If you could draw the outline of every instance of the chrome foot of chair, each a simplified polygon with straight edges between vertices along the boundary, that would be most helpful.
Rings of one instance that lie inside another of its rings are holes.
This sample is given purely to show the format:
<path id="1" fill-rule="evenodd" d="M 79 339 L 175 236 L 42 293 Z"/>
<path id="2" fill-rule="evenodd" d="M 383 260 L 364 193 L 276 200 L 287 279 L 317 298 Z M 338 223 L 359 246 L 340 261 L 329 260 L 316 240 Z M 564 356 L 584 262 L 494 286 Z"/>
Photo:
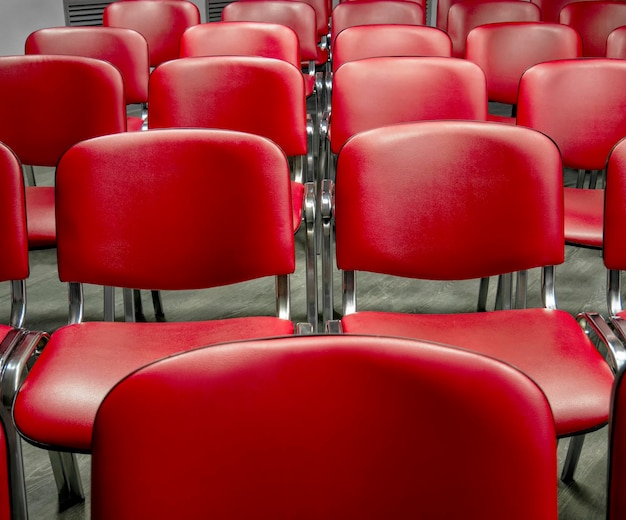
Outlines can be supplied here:
<path id="1" fill-rule="evenodd" d="M 585 437 L 585 435 L 583 434 L 571 437 L 569 443 L 568 450 L 561 475 L 561 480 L 565 483 L 569 483 L 573 481 L 574 473 L 578 463 L 581 453 Z"/>
<path id="2" fill-rule="evenodd" d="M 60 512 L 64 511 L 76 504 L 83 502 L 85 498 L 75 453 L 50 451 L 49 455 L 58 491 L 59 507 Z"/>
<path id="3" fill-rule="evenodd" d="M 166 321 L 161 298 L 159 291 L 151 291 L 151 295 L 154 309 L 155 321 L 160 322 L 164 322 Z M 141 295 L 141 291 L 135 289 L 133 292 L 134 299 L 135 317 L 135 322 L 146 322 L 147 320 L 144 313 Z"/>
<path id="4" fill-rule="evenodd" d="M 153 305 L 155 316 L 156 322 L 165 322 L 166 320 L 163 307 L 160 291 L 151 291 Z"/>

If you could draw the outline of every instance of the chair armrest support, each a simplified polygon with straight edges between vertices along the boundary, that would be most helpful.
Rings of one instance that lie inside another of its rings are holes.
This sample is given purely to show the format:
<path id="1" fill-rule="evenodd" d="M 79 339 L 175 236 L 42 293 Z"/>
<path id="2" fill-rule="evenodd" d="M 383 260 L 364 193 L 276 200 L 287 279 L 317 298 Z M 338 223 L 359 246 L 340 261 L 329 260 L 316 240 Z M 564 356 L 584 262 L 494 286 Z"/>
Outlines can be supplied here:
<path id="1" fill-rule="evenodd" d="M 623 343 L 600 314 L 593 312 L 583 312 L 577 315 L 577 320 L 585 332 L 596 346 L 606 358 L 613 372 L 616 373 L 626 360 L 626 350 Z"/>

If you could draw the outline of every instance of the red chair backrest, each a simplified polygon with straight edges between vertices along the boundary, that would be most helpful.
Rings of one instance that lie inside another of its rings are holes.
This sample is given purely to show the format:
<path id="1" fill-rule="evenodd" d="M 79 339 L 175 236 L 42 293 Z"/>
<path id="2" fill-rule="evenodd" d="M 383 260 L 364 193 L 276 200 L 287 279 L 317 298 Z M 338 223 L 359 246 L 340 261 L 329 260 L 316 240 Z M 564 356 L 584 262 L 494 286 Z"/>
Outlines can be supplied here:
<path id="1" fill-rule="evenodd" d="M 562 153 L 564 166 L 577 169 L 601 170 L 605 167 L 609 152 L 618 141 L 626 135 L 626 91 L 623 87 L 626 83 L 626 61 L 602 58 L 561 60 L 534 65 L 524 73 L 520 82 L 517 117 L 518 124 L 536 129 L 550 136 L 557 144 Z"/>
<path id="2" fill-rule="evenodd" d="M 562 8 L 566 5 L 572 2 L 574 0 L 531 0 L 540 8 L 542 15 L 542 21 L 553 23 L 559 23 L 559 15 Z"/>
<path id="3" fill-rule="evenodd" d="M 545 396 L 530 379 L 506 364 L 462 350 L 415 340 L 342 335 L 284 338 L 220 345 L 189 352 L 145 367 L 116 386 L 102 403 L 95 421 L 92 476 L 92 514 L 94 519 L 159 518 L 462 518 L 488 520 L 501 519 L 504 510 L 508 519 L 556 520 L 556 448 L 553 418 Z M 450 499 L 450 474 L 473 475 L 455 488 L 454 500 Z M 180 446 L 188 446 L 193 456 L 181 454 Z"/>
<path id="4" fill-rule="evenodd" d="M 345 144 L 338 157 L 335 194 L 336 242 L 337 267 L 342 270 L 360 270 L 422 279 L 445 280 L 473 279 L 547 265 L 561 264 L 564 258 L 563 193 L 560 153 L 553 142 L 542 133 L 516 126 L 496 123 L 461 121 L 429 121 L 383 127 L 358 134 Z"/>
<path id="5" fill-rule="evenodd" d="M 168 60 L 176 59 L 179 55 L 179 43 L 182 33 L 189 27 L 200 23 L 200 12 L 194 3 L 184 0 L 163 0 L 158 2 L 150 0 L 136 0 L 134 1 L 119 1 L 111 3 L 104 10 L 102 23 L 106 26 L 134 29 L 144 36 L 148 43 L 150 56 L 150 64 L 153 68 Z"/>
<path id="6" fill-rule="evenodd" d="M 227 22 L 240 21 L 263 22 L 284 25 L 291 28 L 297 34 L 300 45 L 300 53 L 302 61 L 315 61 L 318 57 L 316 15 L 315 10 L 309 4 L 288 0 L 259 0 L 255 1 L 237 1 L 229 4 L 222 10 L 222 20 Z"/>
<path id="7" fill-rule="evenodd" d="M 611 58 L 618 58 L 622 59 L 626 58 L 626 26 L 622 26 L 615 29 L 608 35 L 606 45 L 606 57 Z"/>
<path id="8" fill-rule="evenodd" d="M 91 58 L 55 55 L 28 55 L 20 56 L 0 57 L 0 141 L 11 147 L 23 164 L 42 166 L 55 166 L 63 152 L 79 141 L 92 137 L 126 131 L 126 111 L 123 80 L 119 71 L 111 64 Z"/>
<path id="9" fill-rule="evenodd" d="M 363 2 L 343 2 L 334 7 L 332 13 L 331 36 L 331 49 L 338 34 L 346 28 L 361 25 L 384 24 L 400 24 L 425 25 L 425 12 L 422 6 L 414 2 L 399 0 L 372 0 Z"/>
<path id="10" fill-rule="evenodd" d="M 61 280 L 142 289 L 196 289 L 233 283 L 263 276 L 292 273 L 295 265 L 290 176 L 288 164 L 283 152 L 273 143 L 262 137 L 236 132 L 200 129 L 175 129 L 111 135 L 79 143 L 64 154 L 57 169 L 56 187 L 57 235 L 59 276 Z"/>
<path id="11" fill-rule="evenodd" d="M 465 0 L 451 6 L 448 12 L 447 31 L 452 41 L 453 57 L 465 57 L 466 40 L 469 33 L 473 28 L 481 25 L 501 22 L 540 21 L 541 17 L 541 11 L 535 4 L 525 1 L 514 0 L 506 1 Z"/>
<path id="12" fill-rule="evenodd" d="M 148 45 L 144 37 L 135 31 L 129 29 L 109 27 L 56 27 L 37 30 L 29 35 L 25 44 L 25 54 L 54 54 L 89 57 L 108 61 L 118 69 L 124 79 L 125 94 L 127 104 L 147 102 L 148 79 L 150 70 Z"/>
<path id="13" fill-rule="evenodd" d="M 618 520 L 626 517 L 626 497 L 623 491 L 626 484 L 626 382 L 624 375 L 625 370 L 623 367 L 617 374 L 613 390 L 612 406 L 609 424 L 609 467 L 607 493 L 607 520 Z"/>
<path id="14" fill-rule="evenodd" d="M 485 72 L 488 93 L 490 101 L 512 104 L 516 104 L 520 78 L 528 68 L 538 63 L 559 59 L 577 58 L 581 56 L 581 40 L 579 34 L 573 29 L 564 25 L 544 22 L 506 22 L 483 25 L 472 29 L 467 36 L 466 45 L 466 58 L 478 64 Z"/>
<path id="15" fill-rule="evenodd" d="M 606 268 L 616 270 L 626 270 L 626 245 L 624 239 L 626 231 L 626 186 L 626 142 L 623 138 L 612 150 L 608 159 L 606 171 L 606 182 L 604 216 L 603 245 L 603 258 Z"/>
<path id="16" fill-rule="evenodd" d="M 414 25 L 386 24 L 369 25 L 348 27 L 338 34 L 333 47 L 333 72 L 344 63 L 364 58 L 390 56 L 438 56 L 449 57 L 451 53 L 451 41 L 445 32 L 433 27 Z"/>
<path id="17" fill-rule="evenodd" d="M 574 28 L 582 37 L 583 56 L 602 57 L 606 55 L 607 38 L 613 29 L 626 25 L 626 3 L 614 1 L 586 1 L 584 2 L 573 2 L 565 6 L 561 11 L 559 17 L 559 22 Z"/>
<path id="18" fill-rule="evenodd" d="M 318 37 L 318 41 L 324 36 L 328 34 L 330 13 L 330 7 L 327 0 L 286 0 L 289 1 L 296 1 L 305 3 L 311 6 L 314 10 L 316 14 L 316 32 Z M 240 1 L 267 1 L 265 0 L 237 0 Z"/>
<path id="19" fill-rule="evenodd" d="M 300 70 L 285 61 L 260 57 L 228 56 L 224 57 L 209 57 L 183 58 L 164 64 L 152 73 L 149 84 L 150 128 L 192 127 L 219 128 L 242 131 L 268 137 L 280 146 L 288 156 L 306 155 L 307 149 L 306 111 L 303 77 Z"/>
<path id="20" fill-rule="evenodd" d="M 280 59 L 288 62 L 295 66 L 300 68 L 300 50 L 298 38 L 295 32 L 287 26 L 262 22 L 212 22 L 194 26 L 185 31 L 181 38 L 180 57 L 214 56 L 225 55 L 242 55 L 257 56 Z"/>
<path id="21" fill-rule="evenodd" d="M 11 508 L 11 501 L 9 467 L 8 448 L 5 430 L 2 422 L 0 422 L 0 518 L 8 520 L 12 519 Z"/>
<path id="22" fill-rule="evenodd" d="M 0 252 L 0 281 L 19 280 L 25 279 L 29 276 L 28 243 L 26 224 L 24 184 L 21 163 L 12 151 L 4 144 L 0 142 Z"/>
<path id="23" fill-rule="evenodd" d="M 350 137 L 365 130 L 396 123 L 434 119 L 464 119 L 485 120 L 487 112 L 487 96 L 484 74 L 477 65 L 465 60 L 441 57 L 378 57 L 344 63 L 333 76 L 333 90 L 331 114 L 331 149 L 336 154 Z"/>

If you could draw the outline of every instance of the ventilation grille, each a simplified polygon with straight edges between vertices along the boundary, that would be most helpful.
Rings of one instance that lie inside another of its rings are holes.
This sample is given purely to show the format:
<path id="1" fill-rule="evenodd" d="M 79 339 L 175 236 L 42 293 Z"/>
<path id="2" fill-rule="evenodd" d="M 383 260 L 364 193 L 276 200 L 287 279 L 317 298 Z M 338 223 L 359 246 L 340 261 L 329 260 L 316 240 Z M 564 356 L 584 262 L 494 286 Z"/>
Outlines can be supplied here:
<path id="1" fill-rule="evenodd" d="M 103 12 L 106 6 L 114 2 L 112 1 L 93 0 L 63 0 L 64 7 L 65 21 L 67 26 L 95 26 L 102 25 L 103 16 Z"/>
<path id="2" fill-rule="evenodd" d="M 207 0 L 206 5 L 207 21 L 212 22 L 217 22 L 221 21 L 222 10 L 223 10 L 225 6 L 229 4 L 233 0 Z"/>

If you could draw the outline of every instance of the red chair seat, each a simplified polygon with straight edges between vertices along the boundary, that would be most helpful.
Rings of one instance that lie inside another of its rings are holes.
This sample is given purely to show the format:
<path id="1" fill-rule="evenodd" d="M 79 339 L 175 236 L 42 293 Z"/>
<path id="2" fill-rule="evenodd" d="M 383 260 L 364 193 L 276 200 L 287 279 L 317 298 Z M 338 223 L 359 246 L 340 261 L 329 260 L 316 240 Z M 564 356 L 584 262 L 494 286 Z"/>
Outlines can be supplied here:
<path id="1" fill-rule="evenodd" d="M 312 95 L 314 91 L 315 87 L 315 77 L 309 74 L 303 74 L 305 86 L 305 93 L 306 97 L 308 97 Z"/>
<path id="2" fill-rule="evenodd" d="M 595 348 L 578 348 L 589 344 L 584 332 L 572 316 L 564 311 L 540 309 L 521 310 L 445 315 L 414 315 L 384 312 L 359 312 L 343 317 L 342 324 L 345 333 L 389 335 L 421 339 L 459 346 L 500 359 L 516 367 L 533 379 L 545 393 L 552 407 L 557 435 L 562 436 L 594 429 L 608 420 L 609 406 L 613 376 L 608 365 Z M 580 400 L 572 399 L 573 395 L 588 396 Z"/>
<path id="3" fill-rule="evenodd" d="M 488 114 L 487 117 L 487 121 L 497 122 L 502 123 L 514 125 L 516 124 L 516 117 L 498 115 L 496 114 Z"/>
<path id="4" fill-rule="evenodd" d="M 56 243 L 55 208 L 55 191 L 53 187 L 41 187 L 25 187 L 26 199 L 27 221 L 29 248 L 41 248 L 54 247 Z"/>
<path id="5" fill-rule="evenodd" d="M 131 116 L 127 118 L 127 131 L 141 131 L 144 123 L 144 121 L 141 117 Z"/>
<path id="6" fill-rule="evenodd" d="M 304 184 L 298 182 L 292 181 L 291 184 L 292 193 L 293 215 L 293 228 L 295 233 L 298 230 L 302 221 L 304 196 L 305 188 Z"/>
<path id="7" fill-rule="evenodd" d="M 0 343 L 4 340 L 7 334 L 12 330 L 13 330 L 13 327 L 4 324 L 0 324 Z"/>
<path id="8" fill-rule="evenodd" d="M 109 390 L 120 380 L 139 368 L 156 360 L 197 347 L 227 341 L 294 334 L 293 322 L 273 317 L 251 317 L 188 323 L 132 323 L 88 322 L 59 329 L 52 337 L 21 389 L 14 408 L 15 421 L 24 437 L 36 439 L 37 443 L 52 446 L 71 447 L 77 451 L 90 451 L 93 422 L 98 408 Z"/>
<path id="9" fill-rule="evenodd" d="M 602 248 L 603 244 L 604 190 L 565 188 L 564 193 L 565 221 L 565 242 L 591 247 Z"/>

